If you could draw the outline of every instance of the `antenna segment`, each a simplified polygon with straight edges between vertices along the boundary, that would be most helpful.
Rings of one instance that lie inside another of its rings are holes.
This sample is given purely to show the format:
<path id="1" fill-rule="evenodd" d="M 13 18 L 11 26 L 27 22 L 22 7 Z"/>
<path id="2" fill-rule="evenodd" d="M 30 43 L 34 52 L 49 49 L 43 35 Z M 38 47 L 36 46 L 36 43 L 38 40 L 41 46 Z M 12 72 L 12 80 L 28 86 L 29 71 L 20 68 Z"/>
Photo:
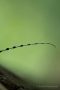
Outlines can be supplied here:
<path id="1" fill-rule="evenodd" d="M 10 50 L 11 48 L 11 50 L 14 49 L 21 47 L 24 47 L 36 45 L 42 45 L 40 44 L 46 45 L 50 45 L 56 48 L 56 45 L 55 45 L 51 43 L 45 43 L 41 42 L 43 43 L 35 43 L 23 45 L 22 44 L 17 46 L 14 46 L 10 48 L 5 48 L 7 49 L 0 50 L 0 53 L 6 51 Z"/>

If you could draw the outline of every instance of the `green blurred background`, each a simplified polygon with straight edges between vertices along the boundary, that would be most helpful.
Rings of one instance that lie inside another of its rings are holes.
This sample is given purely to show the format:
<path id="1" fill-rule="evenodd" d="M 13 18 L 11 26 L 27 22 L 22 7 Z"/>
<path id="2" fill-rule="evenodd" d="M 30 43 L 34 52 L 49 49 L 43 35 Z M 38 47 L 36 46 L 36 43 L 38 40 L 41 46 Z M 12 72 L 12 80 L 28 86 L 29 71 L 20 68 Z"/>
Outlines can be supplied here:
<path id="1" fill-rule="evenodd" d="M 16 50 L 11 50 L 6 52 L 0 53 L 0 65 L 2 65 L 4 66 L 19 76 L 20 76 L 38 84 L 56 84 L 60 83 L 60 0 L 0 0 L 0 49 L 5 49 L 7 47 L 11 47 L 15 45 L 25 44 L 29 43 L 40 42 L 50 42 L 54 44 L 56 44 L 57 47 L 55 49 L 53 46 L 45 45 L 40 45 L 27 47 L 15 49 Z"/>

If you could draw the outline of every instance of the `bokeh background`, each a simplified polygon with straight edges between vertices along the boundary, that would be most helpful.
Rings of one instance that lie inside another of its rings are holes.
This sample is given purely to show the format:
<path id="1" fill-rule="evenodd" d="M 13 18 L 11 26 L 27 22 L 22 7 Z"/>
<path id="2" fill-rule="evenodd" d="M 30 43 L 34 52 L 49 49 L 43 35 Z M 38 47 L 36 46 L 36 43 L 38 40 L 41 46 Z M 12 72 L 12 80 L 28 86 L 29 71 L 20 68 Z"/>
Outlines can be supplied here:
<path id="1" fill-rule="evenodd" d="M 30 81 L 39 84 L 60 84 L 60 0 L 0 0 L 0 48 L 1 50 L 6 48 L 7 47 L 11 47 L 15 45 L 25 44 L 29 43 L 42 42 L 50 42 L 56 45 L 56 48 L 52 47 L 54 46 L 46 45 L 40 45 L 27 47 L 19 48 L 1 53 L 0 54 L 0 65 L 2 65 L 19 76 L 22 76 L 20 77 L 25 78 Z"/>

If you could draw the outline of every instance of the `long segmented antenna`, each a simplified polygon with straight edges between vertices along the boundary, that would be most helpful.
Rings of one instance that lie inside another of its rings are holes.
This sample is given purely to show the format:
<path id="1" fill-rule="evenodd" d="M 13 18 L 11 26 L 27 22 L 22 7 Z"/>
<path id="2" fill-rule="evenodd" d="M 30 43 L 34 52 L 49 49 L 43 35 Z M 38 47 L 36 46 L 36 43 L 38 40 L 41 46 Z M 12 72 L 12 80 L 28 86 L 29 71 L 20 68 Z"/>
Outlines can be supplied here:
<path id="1" fill-rule="evenodd" d="M 45 44 L 51 45 L 52 46 L 56 48 L 56 45 L 55 45 L 51 43 L 45 43 L 41 42 L 43 43 L 35 43 L 23 45 L 14 46 L 10 48 L 5 48 L 7 49 L 0 50 L 0 53 L 6 51 L 10 50 L 11 49 L 15 49 L 19 47 L 29 46 L 34 45 Z"/>

